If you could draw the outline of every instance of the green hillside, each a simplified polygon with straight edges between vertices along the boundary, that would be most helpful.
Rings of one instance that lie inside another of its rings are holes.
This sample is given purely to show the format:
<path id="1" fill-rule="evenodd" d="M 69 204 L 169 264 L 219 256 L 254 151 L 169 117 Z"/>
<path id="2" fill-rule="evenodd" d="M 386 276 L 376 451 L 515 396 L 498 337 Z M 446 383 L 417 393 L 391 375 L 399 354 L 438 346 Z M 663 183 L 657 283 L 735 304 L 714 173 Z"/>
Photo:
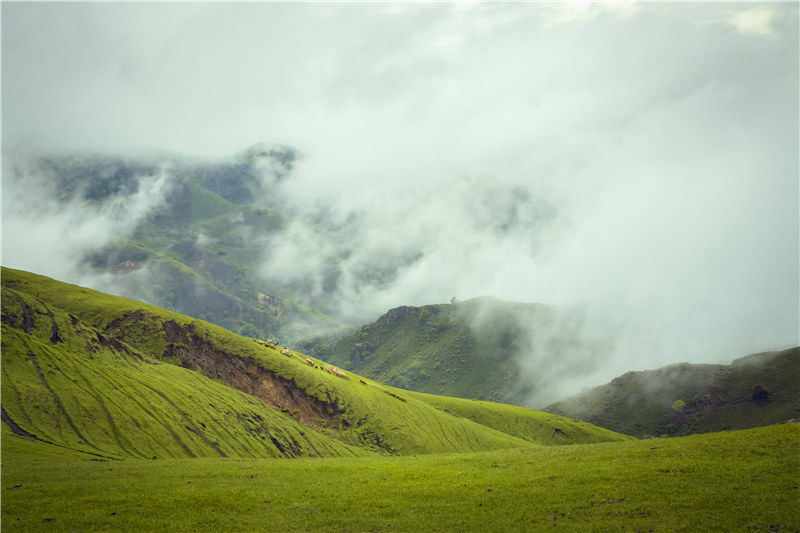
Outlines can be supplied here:
<path id="1" fill-rule="evenodd" d="M 800 347 L 783 351 L 754 354 L 735 360 L 731 365 L 704 365 L 681 363 L 650 371 L 626 373 L 607 384 L 586 391 L 546 407 L 549 412 L 582 420 L 631 435 L 681 435 L 762 426 L 800 418 Z"/>
<path id="2" fill-rule="evenodd" d="M 791 531 L 800 530 L 800 467 L 797 451 L 800 423 L 678 438 L 573 446 L 533 447 L 477 453 L 395 457 L 297 459 L 292 461 L 212 458 L 108 461 L 18 437 L 2 428 L 2 522 L 4 531 L 168 530 L 173 531 L 535 531 L 554 528 L 572 531 Z"/>
<path id="3" fill-rule="evenodd" d="M 341 337 L 312 339 L 301 344 L 302 348 L 319 357 L 382 382 L 407 389 L 434 394 L 525 405 L 533 394 L 548 386 L 544 373 L 522 371 L 519 364 L 520 357 L 544 352 L 553 361 L 562 353 L 570 353 L 577 371 L 586 363 L 578 354 L 587 352 L 587 346 L 580 346 L 573 333 L 579 314 L 573 310 L 538 304 L 508 302 L 493 298 L 479 298 L 462 302 L 418 307 L 405 306 L 390 310 L 374 322 Z"/>
<path id="4" fill-rule="evenodd" d="M 451 412 L 441 408 L 456 400 L 424 398 L 347 373 L 294 351 L 282 356 L 280 347 L 271 348 L 207 323 L 132 300 L 105 294 L 25 272 L 2 269 L 2 393 L 3 421 L 18 434 L 102 456 L 165 457 L 228 456 L 244 457 L 430 453 L 476 451 L 550 444 L 624 440 L 626 436 L 546 414 L 523 410 L 514 416 L 506 406 L 475 405 Z M 503 412 L 503 424 L 496 423 L 493 411 Z"/>

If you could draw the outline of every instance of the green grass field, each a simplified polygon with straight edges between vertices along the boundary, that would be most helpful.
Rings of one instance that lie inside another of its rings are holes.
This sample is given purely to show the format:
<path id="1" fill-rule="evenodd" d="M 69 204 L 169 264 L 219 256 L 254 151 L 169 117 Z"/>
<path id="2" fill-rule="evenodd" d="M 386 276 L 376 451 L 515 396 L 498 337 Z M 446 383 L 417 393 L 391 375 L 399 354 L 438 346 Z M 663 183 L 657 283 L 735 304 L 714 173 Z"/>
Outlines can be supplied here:
<path id="1" fill-rule="evenodd" d="M 409 457 L 293 459 L 230 459 L 212 458 L 109 461 L 17 437 L 4 428 L 2 436 L 2 524 L 5 531 L 169 530 L 174 531 L 531 531 L 557 527 L 568 530 L 691 531 L 797 531 L 800 526 L 800 466 L 798 462 L 799 423 L 754 429 L 677 438 L 582 445 L 499 450 L 490 452 Z"/>

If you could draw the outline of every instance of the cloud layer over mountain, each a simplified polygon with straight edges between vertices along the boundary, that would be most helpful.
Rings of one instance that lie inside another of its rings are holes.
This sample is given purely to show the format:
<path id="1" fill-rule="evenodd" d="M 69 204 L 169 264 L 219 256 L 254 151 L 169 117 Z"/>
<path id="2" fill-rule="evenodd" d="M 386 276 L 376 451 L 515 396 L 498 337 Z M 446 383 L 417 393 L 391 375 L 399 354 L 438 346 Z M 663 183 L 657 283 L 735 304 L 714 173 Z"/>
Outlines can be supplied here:
<path id="1" fill-rule="evenodd" d="M 488 294 L 511 300 L 584 305 L 588 312 L 582 335 L 613 331 L 617 342 L 602 370 L 583 381 L 596 383 L 629 369 L 653 367 L 678 360 L 709 361 L 798 343 L 798 5 L 789 4 L 603 4 L 599 5 L 483 4 L 169 4 L 7 4 L 3 6 L 3 141 L 7 156 L 19 150 L 100 152 L 130 154 L 178 152 L 209 158 L 230 154 L 259 140 L 292 145 L 301 154 L 291 178 L 280 183 L 281 206 L 297 221 L 270 242 L 260 272 L 265 280 L 298 277 L 321 291 L 328 256 L 343 256 L 336 302 L 344 316 L 366 320 L 395 305 L 438 302 Z M 154 176 L 130 216 L 78 203 L 31 214 L 38 193 L 3 183 L 3 263 L 47 273 L 47 263 L 101 243 L 156 203 L 165 183 Z M 389 257 L 398 268 L 391 283 L 365 285 L 348 281 Z"/>

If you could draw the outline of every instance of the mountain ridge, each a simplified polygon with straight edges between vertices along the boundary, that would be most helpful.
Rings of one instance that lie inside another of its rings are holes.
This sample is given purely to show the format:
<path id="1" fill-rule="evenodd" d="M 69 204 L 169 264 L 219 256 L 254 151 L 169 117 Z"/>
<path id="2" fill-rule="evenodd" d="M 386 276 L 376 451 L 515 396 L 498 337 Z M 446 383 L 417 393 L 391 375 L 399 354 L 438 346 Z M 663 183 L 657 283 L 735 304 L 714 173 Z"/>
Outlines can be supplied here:
<path id="1" fill-rule="evenodd" d="M 603 347 L 602 340 L 594 343 L 582 340 L 575 335 L 581 324 L 582 312 L 581 307 L 560 307 L 537 303 L 511 302 L 488 296 L 448 303 L 419 306 L 400 306 L 391 309 L 372 322 L 344 333 L 314 338 L 301 342 L 302 349 L 341 366 L 385 383 L 420 392 L 522 405 L 530 404 L 531 398 L 541 396 L 550 386 L 548 373 L 524 368 L 522 362 L 533 357 L 546 361 L 565 360 L 561 355 L 570 354 L 574 370 L 582 370 L 598 363 L 593 353 Z"/>
<path id="2" fill-rule="evenodd" d="M 800 418 L 800 346 L 785 350 L 756 353 L 734 359 L 730 364 L 701 364 L 677 363 L 653 370 L 628 372 L 606 383 L 546 406 L 543 410 L 593 423 L 632 435 L 679 435 L 763 426 Z"/>

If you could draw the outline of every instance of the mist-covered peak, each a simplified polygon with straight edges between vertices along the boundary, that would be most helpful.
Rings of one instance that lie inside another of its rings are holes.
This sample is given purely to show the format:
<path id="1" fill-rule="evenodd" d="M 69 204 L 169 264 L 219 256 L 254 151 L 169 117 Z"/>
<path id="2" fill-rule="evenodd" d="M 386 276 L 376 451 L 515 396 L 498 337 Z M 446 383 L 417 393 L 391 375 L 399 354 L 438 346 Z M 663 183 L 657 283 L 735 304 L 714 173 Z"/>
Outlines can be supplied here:
<path id="1" fill-rule="evenodd" d="M 235 155 L 235 157 L 246 163 L 254 165 L 267 160 L 281 165 L 287 174 L 293 170 L 296 161 L 298 157 L 298 153 L 296 149 L 287 145 L 260 142 L 249 146 Z"/>

